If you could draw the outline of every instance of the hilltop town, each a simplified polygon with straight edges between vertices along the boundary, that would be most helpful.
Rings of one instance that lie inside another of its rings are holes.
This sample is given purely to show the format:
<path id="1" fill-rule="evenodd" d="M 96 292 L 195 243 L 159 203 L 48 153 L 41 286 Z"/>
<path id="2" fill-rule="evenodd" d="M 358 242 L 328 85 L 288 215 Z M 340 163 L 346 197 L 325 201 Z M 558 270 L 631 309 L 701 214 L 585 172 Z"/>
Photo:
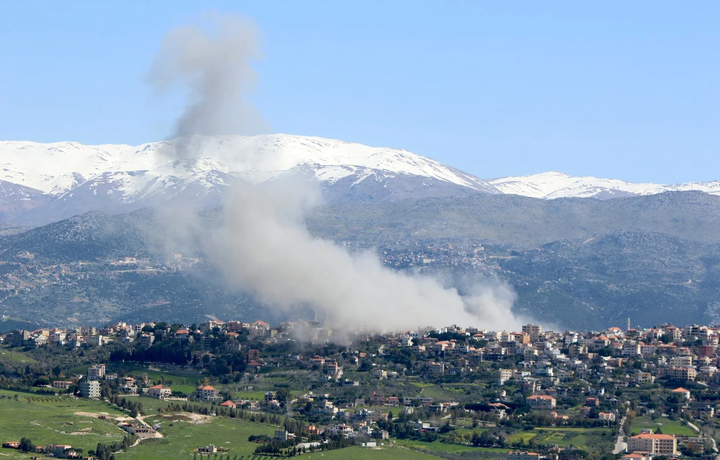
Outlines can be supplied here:
<path id="1" fill-rule="evenodd" d="M 407 449 L 427 455 L 531 459 L 621 458 L 634 459 L 717 456 L 715 441 L 720 394 L 717 353 L 720 339 L 720 327 L 663 325 L 643 330 L 613 327 L 600 332 L 548 331 L 532 323 L 515 332 L 491 331 L 455 326 L 398 333 L 372 333 L 361 330 L 335 329 L 315 321 L 285 322 L 273 327 L 269 323 L 209 320 L 201 324 L 117 323 L 100 328 L 88 327 L 15 330 L 1 336 L 0 406 L 25 398 L 28 402 L 81 401 L 112 406 L 115 416 L 97 414 L 124 434 L 113 445 L 93 448 L 94 454 L 103 449 L 107 458 L 116 451 L 138 449 L 171 440 L 167 418 L 195 423 L 205 418 L 236 420 L 259 425 L 243 442 L 257 455 L 289 456 L 348 448 Z M 62 457 L 81 457 L 83 449 L 75 450 L 68 436 L 42 434 L 43 439 L 2 439 L 9 451 L 28 450 L 28 441 L 36 452 Z M 196 445 L 192 455 L 223 454 L 222 444 Z M 22 433 L 22 425 L 1 433 Z"/>

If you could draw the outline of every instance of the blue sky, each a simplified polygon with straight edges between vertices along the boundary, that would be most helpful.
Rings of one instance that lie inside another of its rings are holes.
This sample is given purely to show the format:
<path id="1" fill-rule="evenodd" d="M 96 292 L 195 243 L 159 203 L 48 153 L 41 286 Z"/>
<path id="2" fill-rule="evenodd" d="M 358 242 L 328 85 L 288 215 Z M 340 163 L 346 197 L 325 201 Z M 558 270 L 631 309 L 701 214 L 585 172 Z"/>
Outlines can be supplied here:
<path id="1" fill-rule="evenodd" d="M 163 101 L 154 97 L 144 78 L 164 35 L 174 27 L 196 23 L 203 11 L 234 12 L 254 20 L 262 33 L 263 59 L 254 64 L 260 79 L 252 98 L 273 132 L 313 135 L 406 149 L 444 162 L 484 178 L 558 170 L 571 174 L 669 183 L 720 179 L 720 2 L 634 1 L 577 2 L 403 1 L 172 1 L 72 2 L 0 2 L 0 139 L 138 144 L 167 137 L 182 106 L 180 95 Z"/>

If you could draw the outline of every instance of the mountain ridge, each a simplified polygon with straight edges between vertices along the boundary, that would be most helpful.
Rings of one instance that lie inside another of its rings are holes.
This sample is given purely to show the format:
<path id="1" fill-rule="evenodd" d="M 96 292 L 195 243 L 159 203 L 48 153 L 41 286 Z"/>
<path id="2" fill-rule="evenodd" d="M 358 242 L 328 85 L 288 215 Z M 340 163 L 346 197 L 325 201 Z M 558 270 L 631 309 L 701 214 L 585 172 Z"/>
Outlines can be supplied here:
<path id="1" fill-rule="evenodd" d="M 42 225 L 89 211 L 128 212 L 174 200 L 193 200 L 204 206 L 217 206 L 233 181 L 262 182 L 286 176 L 294 176 L 318 183 L 327 204 L 355 202 L 374 203 L 412 199 L 456 196 L 461 197 L 478 193 L 516 195 L 547 200 L 562 198 L 582 198 L 607 199 L 658 194 L 671 191 L 699 191 L 720 196 L 720 181 L 701 182 L 671 185 L 629 182 L 588 176 L 576 177 L 554 171 L 526 176 L 514 176 L 485 180 L 434 160 L 405 150 L 370 146 L 325 138 L 282 134 L 252 136 L 195 136 L 134 146 L 121 144 L 86 145 L 76 142 L 63 142 L 44 144 L 26 141 L 0 141 L 0 220 L 26 226 Z"/>

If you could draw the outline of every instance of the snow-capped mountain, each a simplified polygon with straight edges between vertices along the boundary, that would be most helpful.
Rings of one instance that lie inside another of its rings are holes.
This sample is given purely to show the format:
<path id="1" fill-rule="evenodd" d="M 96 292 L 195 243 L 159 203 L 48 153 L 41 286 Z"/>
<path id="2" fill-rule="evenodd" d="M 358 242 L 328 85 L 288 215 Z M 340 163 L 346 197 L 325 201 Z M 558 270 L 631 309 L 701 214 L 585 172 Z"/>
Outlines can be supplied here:
<path id="1" fill-rule="evenodd" d="M 327 203 L 396 201 L 407 198 L 447 197 L 479 193 L 520 195 L 543 199 L 574 197 L 603 199 L 677 191 L 699 190 L 720 196 L 720 181 L 674 185 L 645 183 L 641 184 L 591 177 L 574 177 L 555 172 L 486 181 L 436 161 L 404 150 L 374 147 L 323 138 L 278 134 L 253 136 L 197 136 L 136 146 L 122 145 L 85 145 L 75 142 L 45 144 L 21 141 L 0 142 L 0 220 L 11 220 L 26 224 L 43 224 L 89 211 L 124 212 L 173 200 L 194 200 L 206 205 L 218 205 L 229 185 L 236 180 L 258 183 L 290 175 L 319 182 Z"/>
<path id="2" fill-rule="evenodd" d="M 504 194 L 512 194 L 543 199 L 549 199 L 575 197 L 586 198 L 606 199 L 640 195 L 651 195 L 671 191 L 700 191 L 715 195 L 720 195 L 720 181 L 701 182 L 671 185 L 648 183 L 634 183 L 613 179 L 598 178 L 590 176 L 576 177 L 555 171 L 533 175 L 501 178 L 486 181 Z"/>
<path id="3" fill-rule="evenodd" d="M 372 201 L 395 200 L 409 197 L 452 196 L 478 192 L 499 193 L 496 189 L 482 180 L 436 161 L 404 150 L 374 147 L 323 138 L 278 134 L 254 136 L 194 136 L 177 140 L 144 144 L 139 146 L 117 145 L 89 146 L 73 142 L 46 144 L 27 142 L 0 142 L 0 180 L 22 187 L 50 200 L 23 214 L 23 220 L 30 223 L 42 223 L 93 210 L 116 212 L 127 211 L 173 199 L 202 199 L 204 204 L 218 204 L 229 182 L 240 180 L 257 183 L 288 175 L 294 175 L 318 181 L 328 202 L 367 200 Z"/>

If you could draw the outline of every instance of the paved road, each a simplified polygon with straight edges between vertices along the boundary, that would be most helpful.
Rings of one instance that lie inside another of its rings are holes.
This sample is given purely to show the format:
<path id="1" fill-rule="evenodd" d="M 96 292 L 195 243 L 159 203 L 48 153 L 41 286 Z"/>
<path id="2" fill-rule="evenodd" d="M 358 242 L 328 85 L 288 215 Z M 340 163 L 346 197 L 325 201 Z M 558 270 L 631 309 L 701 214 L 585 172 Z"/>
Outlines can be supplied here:
<path id="1" fill-rule="evenodd" d="M 619 434 L 612 454 L 619 454 L 624 452 L 627 448 L 627 444 L 624 440 L 623 427 L 626 420 L 626 416 L 623 416 L 619 426 L 620 426 Z"/>

